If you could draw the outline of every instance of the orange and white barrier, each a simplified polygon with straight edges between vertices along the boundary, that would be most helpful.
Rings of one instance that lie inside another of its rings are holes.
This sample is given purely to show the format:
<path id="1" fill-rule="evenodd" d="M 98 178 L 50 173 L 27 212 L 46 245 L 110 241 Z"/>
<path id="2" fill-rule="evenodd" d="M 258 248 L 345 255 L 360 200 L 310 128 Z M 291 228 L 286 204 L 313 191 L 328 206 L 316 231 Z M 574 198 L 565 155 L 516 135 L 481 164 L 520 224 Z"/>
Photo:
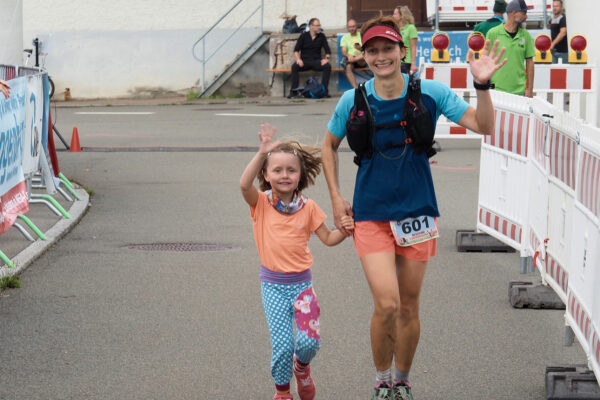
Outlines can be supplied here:
<path id="1" fill-rule="evenodd" d="M 531 257 L 544 282 L 554 290 L 566 305 L 565 321 L 572 329 L 587 357 L 589 365 L 600 382 L 600 289 L 600 138 L 600 129 L 577 118 L 571 113 L 538 97 L 532 99 L 494 91 L 492 95 L 496 116 L 495 133 L 482 141 L 477 224 L 477 229 L 491 235 L 520 251 L 522 257 Z"/>
<path id="2" fill-rule="evenodd" d="M 534 94 L 569 112 L 593 125 L 597 124 L 598 120 L 597 111 L 597 71 L 595 65 L 585 64 L 550 64 L 544 65 L 536 64 L 535 68 L 534 89 Z M 473 85 L 473 80 L 468 63 L 458 63 L 438 64 L 432 63 L 424 65 L 424 78 L 442 82 L 447 85 L 462 97 L 474 106 L 476 105 L 476 95 Z M 478 138 L 476 134 L 454 124 L 443 116 L 438 122 L 436 133 L 436 137 L 469 138 Z"/>

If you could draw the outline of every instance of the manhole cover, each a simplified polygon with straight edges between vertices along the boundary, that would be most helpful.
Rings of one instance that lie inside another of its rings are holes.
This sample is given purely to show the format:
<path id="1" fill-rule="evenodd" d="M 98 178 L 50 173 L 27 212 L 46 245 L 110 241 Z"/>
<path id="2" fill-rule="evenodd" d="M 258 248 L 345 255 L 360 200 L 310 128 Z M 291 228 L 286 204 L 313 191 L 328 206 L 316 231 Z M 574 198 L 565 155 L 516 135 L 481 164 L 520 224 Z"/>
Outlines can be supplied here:
<path id="1" fill-rule="evenodd" d="M 230 251 L 239 249 L 239 248 L 231 246 L 215 244 L 197 243 L 153 243 L 149 244 L 137 244 L 125 246 L 126 248 L 134 250 L 151 251 L 163 251 L 186 252 L 196 252 L 219 251 Z"/>

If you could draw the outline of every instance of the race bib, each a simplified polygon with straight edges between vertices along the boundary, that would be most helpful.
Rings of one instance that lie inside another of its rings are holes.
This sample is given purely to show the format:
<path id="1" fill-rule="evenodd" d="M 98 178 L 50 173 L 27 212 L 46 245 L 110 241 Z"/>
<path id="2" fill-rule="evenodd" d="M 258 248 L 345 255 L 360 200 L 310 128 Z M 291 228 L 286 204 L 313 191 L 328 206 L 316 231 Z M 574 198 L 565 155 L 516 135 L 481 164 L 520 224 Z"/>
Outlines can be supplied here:
<path id="1" fill-rule="evenodd" d="M 430 216 L 422 216 L 415 218 L 408 218 L 401 221 L 390 221 L 392 232 L 398 245 L 405 247 L 424 242 L 438 237 L 439 236 L 435 218 Z"/>

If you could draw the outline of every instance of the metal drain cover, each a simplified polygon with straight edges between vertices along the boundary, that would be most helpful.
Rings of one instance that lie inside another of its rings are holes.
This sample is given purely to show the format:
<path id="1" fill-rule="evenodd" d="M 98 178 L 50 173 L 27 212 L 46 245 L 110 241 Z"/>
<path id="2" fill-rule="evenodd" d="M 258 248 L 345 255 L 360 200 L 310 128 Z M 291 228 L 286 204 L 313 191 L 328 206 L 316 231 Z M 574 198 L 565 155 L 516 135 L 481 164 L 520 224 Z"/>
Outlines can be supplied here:
<path id="1" fill-rule="evenodd" d="M 239 249 L 240 248 L 225 245 L 201 243 L 151 243 L 149 244 L 136 244 L 125 246 L 126 248 L 134 250 L 151 251 L 162 251 L 185 252 L 197 252 L 220 251 L 230 251 Z"/>

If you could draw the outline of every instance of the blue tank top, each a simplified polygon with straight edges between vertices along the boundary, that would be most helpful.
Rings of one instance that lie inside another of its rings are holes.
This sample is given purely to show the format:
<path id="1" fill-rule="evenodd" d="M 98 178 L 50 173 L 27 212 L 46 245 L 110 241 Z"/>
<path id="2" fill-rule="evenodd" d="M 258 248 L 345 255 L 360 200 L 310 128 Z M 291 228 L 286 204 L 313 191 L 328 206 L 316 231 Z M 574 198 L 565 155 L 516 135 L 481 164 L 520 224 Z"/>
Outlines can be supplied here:
<path id="1" fill-rule="evenodd" d="M 353 200 L 354 217 L 356 221 L 386 221 L 397 220 L 424 215 L 438 217 L 439 213 L 429 161 L 425 153 L 415 154 L 410 145 L 398 147 L 389 147 L 403 142 L 406 138 L 404 131 L 399 125 L 391 129 L 377 129 L 374 141 L 374 153 L 371 159 L 363 158 L 357 172 Z M 421 85 L 423 100 L 430 113 L 435 125 L 441 112 L 454 122 L 459 120 L 469 106 L 446 86 L 436 81 L 422 80 Z M 406 91 L 398 98 L 386 101 L 375 94 L 373 80 L 366 83 L 367 94 L 376 125 L 389 124 L 402 121 Z M 330 132 L 342 139 L 345 135 L 345 123 L 354 100 L 354 88 L 343 95 L 328 126 Z M 409 77 L 404 74 L 406 83 Z"/>

